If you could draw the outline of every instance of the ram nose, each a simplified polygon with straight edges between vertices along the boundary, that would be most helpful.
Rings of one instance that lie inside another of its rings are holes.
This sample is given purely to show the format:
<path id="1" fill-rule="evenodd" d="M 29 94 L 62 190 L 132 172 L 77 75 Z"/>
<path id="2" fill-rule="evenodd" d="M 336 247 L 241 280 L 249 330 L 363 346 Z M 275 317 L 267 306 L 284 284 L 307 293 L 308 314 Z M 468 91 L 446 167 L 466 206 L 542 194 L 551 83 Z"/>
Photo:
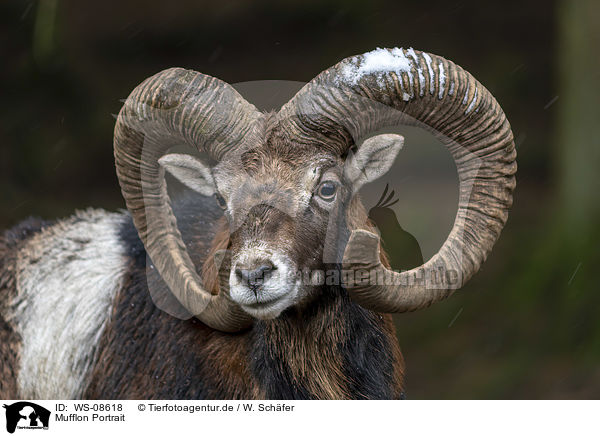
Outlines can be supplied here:
<path id="1" fill-rule="evenodd" d="M 239 264 L 236 266 L 235 273 L 239 281 L 250 289 L 256 294 L 258 289 L 268 281 L 272 275 L 273 271 L 277 269 L 273 264 L 273 263 L 267 260 L 251 262 L 245 264 Z"/>

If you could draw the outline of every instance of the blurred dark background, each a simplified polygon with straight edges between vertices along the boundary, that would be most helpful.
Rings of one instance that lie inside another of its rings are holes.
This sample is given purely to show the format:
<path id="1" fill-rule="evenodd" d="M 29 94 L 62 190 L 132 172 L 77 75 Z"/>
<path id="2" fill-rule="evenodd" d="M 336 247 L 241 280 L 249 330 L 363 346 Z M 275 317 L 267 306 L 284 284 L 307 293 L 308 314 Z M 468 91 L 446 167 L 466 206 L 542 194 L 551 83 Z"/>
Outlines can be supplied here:
<path id="1" fill-rule="evenodd" d="M 409 398 L 600 398 L 600 291 L 594 269 L 599 259 L 600 187 L 598 181 L 600 145 L 600 4 L 594 0 L 509 0 L 494 3 L 468 0 L 415 2 L 378 0 L 367 2 L 341 0 L 247 1 L 207 2 L 186 0 L 177 2 L 82 2 L 61 0 L 3 1 L 0 6 L 0 228 L 5 229 L 32 214 L 50 219 L 69 215 L 74 209 L 95 206 L 113 210 L 124 207 L 113 169 L 112 129 L 123 98 L 143 79 L 166 67 L 180 66 L 201 71 L 231 83 L 270 79 L 306 82 L 322 70 L 348 56 L 381 47 L 410 46 L 447 57 L 470 71 L 497 97 L 512 124 L 518 149 L 517 192 L 507 227 L 481 272 L 450 299 L 427 310 L 397 317 L 398 335 L 407 363 L 407 390 Z"/>

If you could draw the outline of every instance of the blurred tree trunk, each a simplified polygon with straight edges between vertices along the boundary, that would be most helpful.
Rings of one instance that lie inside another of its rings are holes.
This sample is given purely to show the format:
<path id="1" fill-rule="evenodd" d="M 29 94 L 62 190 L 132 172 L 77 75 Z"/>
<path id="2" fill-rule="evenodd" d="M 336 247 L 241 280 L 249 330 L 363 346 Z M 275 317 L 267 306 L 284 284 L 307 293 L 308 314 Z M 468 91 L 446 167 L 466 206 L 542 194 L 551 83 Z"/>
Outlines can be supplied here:
<path id="1" fill-rule="evenodd" d="M 600 294 L 598 290 L 598 267 L 600 257 L 600 159 L 600 0 L 561 0 L 558 7 L 559 43 L 557 57 L 559 64 L 559 94 L 557 102 L 558 117 L 555 160 L 558 177 L 557 226 L 556 243 L 550 261 L 542 274 L 547 275 L 551 282 L 544 290 L 554 289 L 560 293 L 554 304 L 552 322 L 555 330 L 551 335 L 553 341 L 559 340 L 572 356 L 587 357 L 590 371 L 595 371 L 600 350 L 600 325 L 598 321 L 598 309 L 600 305 Z M 579 371 L 583 374 L 588 371 L 580 367 Z"/>
<path id="2" fill-rule="evenodd" d="M 558 10 L 559 30 L 559 49 L 557 55 L 559 64 L 558 129 L 556 163 L 559 176 L 560 207 L 561 225 L 571 249 L 583 248 L 598 225 L 600 214 L 600 26 L 600 2 L 596 0 L 561 0 Z"/>

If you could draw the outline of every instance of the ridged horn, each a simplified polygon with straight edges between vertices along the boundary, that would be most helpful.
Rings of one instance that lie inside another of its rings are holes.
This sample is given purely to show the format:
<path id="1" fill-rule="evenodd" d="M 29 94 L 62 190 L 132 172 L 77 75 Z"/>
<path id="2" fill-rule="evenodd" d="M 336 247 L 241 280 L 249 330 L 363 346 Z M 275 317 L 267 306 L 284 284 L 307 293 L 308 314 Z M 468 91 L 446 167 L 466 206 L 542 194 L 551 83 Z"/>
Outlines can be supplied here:
<path id="1" fill-rule="evenodd" d="M 125 102 L 117 118 L 114 135 L 114 151 L 117 175 L 125 202 L 148 254 L 163 279 L 176 297 L 188 311 L 213 328 L 228 332 L 240 330 L 250 323 L 249 317 L 222 291 L 214 296 L 204 289 L 201 279 L 185 247 L 169 202 L 163 170 L 157 161 L 171 147 L 184 144 L 206 153 L 216 161 L 240 145 L 255 126 L 259 114 L 255 107 L 246 101 L 229 85 L 215 78 L 192 71 L 173 67 L 147 79 L 133 90 Z"/>
<path id="2" fill-rule="evenodd" d="M 361 138 L 389 127 L 408 124 L 423 127 L 442 140 L 454 158 L 460 183 L 458 210 L 452 230 L 439 251 L 423 266 L 399 273 L 386 269 L 380 262 L 378 236 L 364 230 L 354 230 L 346 246 L 342 262 L 345 269 L 362 274 L 346 274 L 345 285 L 353 299 L 366 308 L 382 312 L 397 312 L 410 311 L 425 307 L 451 294 L 453 290 L 465 284 L 478 270 L 492 248 L 506 222 L 515 186 L 516 152 L 510 125 L 497 101 L 472 75 L 450 61 L 438 56 L 410 49 L 381 49 L 348 58 L 323 72 L 304 87 L 281 109 L 280 116 L 286 123 L 297 141 L 317 143 L 343 154 Z"/>

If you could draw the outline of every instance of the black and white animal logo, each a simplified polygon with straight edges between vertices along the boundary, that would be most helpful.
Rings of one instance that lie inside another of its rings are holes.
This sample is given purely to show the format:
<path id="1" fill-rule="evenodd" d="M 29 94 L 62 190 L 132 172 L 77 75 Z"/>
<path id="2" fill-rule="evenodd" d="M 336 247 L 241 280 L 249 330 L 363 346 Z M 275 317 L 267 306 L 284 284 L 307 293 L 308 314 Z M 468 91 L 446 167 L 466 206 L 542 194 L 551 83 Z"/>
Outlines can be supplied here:
<path id="1" fill-rule="evenodd" d="M 14 433 L 16 429 L 48 429 L 51 412 L 43 407 L 31 402 L 18 402 L 11 405 L 4 405 L 6 417 L 6 429 L 10 434 Z"/>

